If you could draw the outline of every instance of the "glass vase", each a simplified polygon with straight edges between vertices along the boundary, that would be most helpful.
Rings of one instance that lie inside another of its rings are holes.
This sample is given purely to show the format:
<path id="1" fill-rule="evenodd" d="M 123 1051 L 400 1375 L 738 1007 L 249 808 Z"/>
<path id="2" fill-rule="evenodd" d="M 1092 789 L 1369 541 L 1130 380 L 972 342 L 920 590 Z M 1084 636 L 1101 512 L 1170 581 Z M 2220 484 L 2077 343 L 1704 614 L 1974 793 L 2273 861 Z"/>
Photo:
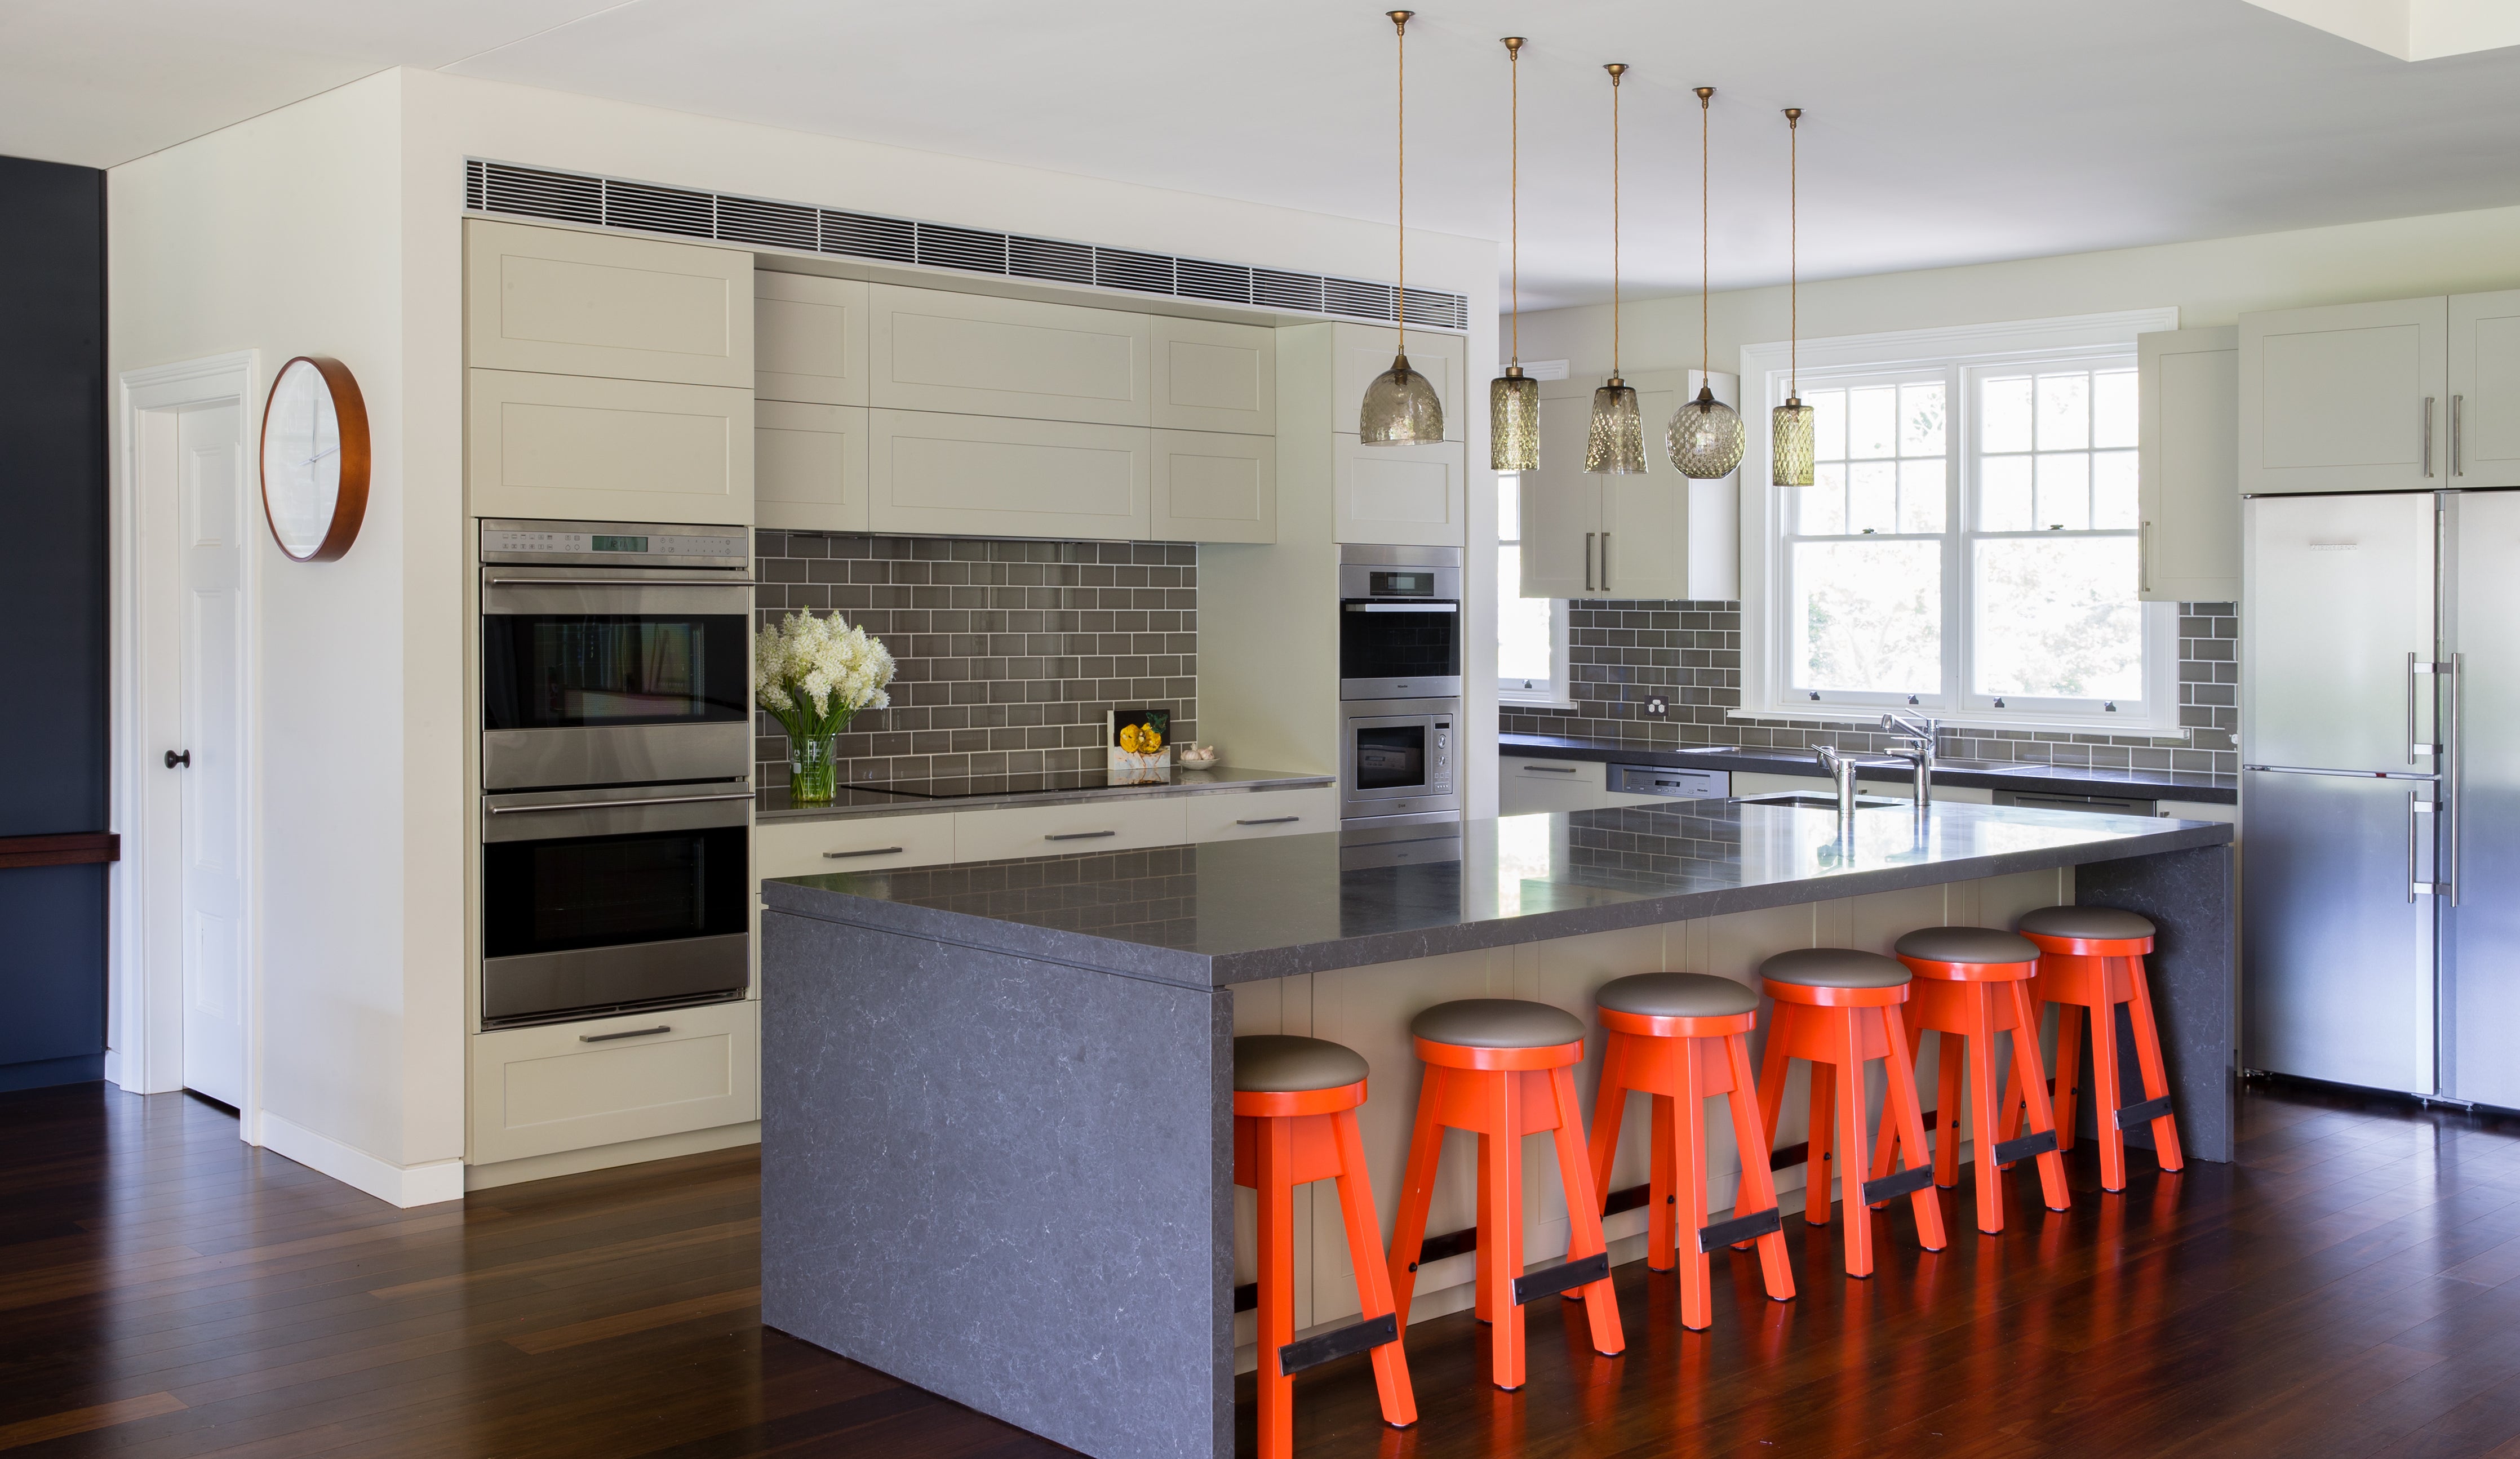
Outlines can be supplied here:
<path id="1" fill-rule="evenodd" d="M 836 781 L 835 742 L 839 731 L 835 730 L 820 734 L 789 737 L 789 804 L 795 807 L 829 806 L 833 800 Z"/>

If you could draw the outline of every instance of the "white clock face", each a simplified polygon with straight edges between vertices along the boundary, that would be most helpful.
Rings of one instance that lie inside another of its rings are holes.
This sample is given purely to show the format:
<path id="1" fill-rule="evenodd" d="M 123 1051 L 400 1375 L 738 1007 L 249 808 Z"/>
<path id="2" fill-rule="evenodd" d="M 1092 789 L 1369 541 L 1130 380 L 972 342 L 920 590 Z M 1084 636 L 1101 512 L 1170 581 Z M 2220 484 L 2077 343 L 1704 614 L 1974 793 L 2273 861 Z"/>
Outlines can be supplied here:
<path id="1" fill-rule="evenodd" d="M 341 448 L 339 424 L 331 391 L 318 367 L 300 358 L 286 367 L 271 394 L 263 436 L 262 476 L 268 510 L 275 535 L 290 556 L 301 559 L 311 556 L 325 541 L 333 523 L 340 487 Z"/>

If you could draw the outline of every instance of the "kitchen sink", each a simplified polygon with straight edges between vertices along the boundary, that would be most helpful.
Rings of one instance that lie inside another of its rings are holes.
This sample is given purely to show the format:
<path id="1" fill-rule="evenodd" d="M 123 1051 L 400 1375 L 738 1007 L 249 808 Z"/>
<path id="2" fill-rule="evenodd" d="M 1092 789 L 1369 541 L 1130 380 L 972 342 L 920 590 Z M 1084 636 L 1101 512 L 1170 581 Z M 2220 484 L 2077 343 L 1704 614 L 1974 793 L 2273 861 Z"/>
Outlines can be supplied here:
<path id="1" fill-rule="evenodd" d="M 1936 763 L 1938 769 L 1951 769 L 1980 772 L 2000 772 L 2048 768 L 2042 764 L 2033 762 L 2017 762 L 1951 757 L 1940 757 Z"/>
<path id="2" fill-rule="evenodd" d="M 1738 798 L 1740 804 L 1777 805 L 1800 809 L 1822 810 L 1834 813 L 1839 806 L 1834 795 L 1822 795 L 1798 792 L 1778 792 Z M 1903 799 L 1868 796 L 1858 796 L 1855 803 L 1857 810 L 1909 807 L 1911 803 Z"/>

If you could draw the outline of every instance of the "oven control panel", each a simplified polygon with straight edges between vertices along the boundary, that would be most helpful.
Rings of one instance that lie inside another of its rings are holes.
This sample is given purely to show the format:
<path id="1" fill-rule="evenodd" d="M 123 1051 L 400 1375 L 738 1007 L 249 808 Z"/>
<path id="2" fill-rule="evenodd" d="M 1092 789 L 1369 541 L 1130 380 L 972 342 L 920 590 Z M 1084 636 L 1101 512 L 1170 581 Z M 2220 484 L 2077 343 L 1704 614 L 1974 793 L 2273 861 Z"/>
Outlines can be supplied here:
<path id="1" fill-rule="evenodd" d="M 1439 794 L 1451 793 L 1453 786 L 1453 750 L 1454 732 L 1451 720 L 1437 719 L 1430 732 L 1429 762 L 1427 775 L 1429 792 Z"/>
<path id="2" fill-rule="evenodd" d="M 480 560 L 486 562 L 663 567 L 706 566 L 749 567 L 751 546 L 748 534 L 740 528 L 716 529 L 661 524 L 483 520 L 481 524 Z"/>

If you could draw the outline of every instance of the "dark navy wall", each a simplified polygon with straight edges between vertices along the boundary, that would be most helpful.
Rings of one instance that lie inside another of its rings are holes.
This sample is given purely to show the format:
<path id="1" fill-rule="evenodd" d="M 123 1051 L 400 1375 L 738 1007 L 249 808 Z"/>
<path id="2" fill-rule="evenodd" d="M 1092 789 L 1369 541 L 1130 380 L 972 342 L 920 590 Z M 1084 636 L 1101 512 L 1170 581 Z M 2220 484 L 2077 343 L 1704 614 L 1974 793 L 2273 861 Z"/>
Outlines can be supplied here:
<path id="1" fill-rule="evenodd" d="M 104 174 L 89 168 L 0 157 L 0 624 L 8 627 L 0 657 L 0 837 L 103 830 L 108 826 L 108 517 L 104 260 Z M 106 866 L 90 864 L 0 870 L 0 1089 L 100 1079 L 105 1042 Z"/>

